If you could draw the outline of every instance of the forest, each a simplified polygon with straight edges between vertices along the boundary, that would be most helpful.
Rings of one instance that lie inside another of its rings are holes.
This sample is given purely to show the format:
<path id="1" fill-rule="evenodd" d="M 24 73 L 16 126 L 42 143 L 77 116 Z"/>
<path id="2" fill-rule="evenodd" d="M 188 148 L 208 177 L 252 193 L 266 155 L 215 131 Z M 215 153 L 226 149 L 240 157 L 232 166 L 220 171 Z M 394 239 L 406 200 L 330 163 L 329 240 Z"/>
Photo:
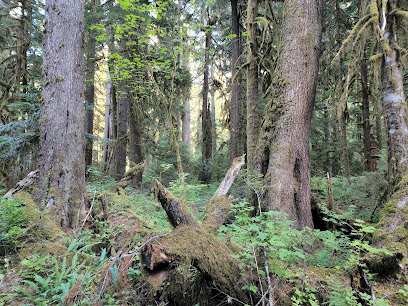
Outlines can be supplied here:
<path id="1" fill-rule="evenodd" d="M 168 305 L 193 306 L 250 305 L 254 306 L 293 305 L 365 306 L 408 305 L 408 0 L 8 0 L 0 0 L 0 305 Z"/>

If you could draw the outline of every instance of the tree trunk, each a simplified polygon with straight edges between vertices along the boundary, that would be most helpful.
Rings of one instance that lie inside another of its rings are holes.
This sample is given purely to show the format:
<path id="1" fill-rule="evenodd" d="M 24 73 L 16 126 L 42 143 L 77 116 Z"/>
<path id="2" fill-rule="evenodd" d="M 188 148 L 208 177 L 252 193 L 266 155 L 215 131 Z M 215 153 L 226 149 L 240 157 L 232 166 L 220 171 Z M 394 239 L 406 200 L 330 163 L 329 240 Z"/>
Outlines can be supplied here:
<path id="1" fill-rule="evenodd" d="M 86 58 L 85 81 L 85 130 L 87 134 L 86 142 L 85 155 L 85 159 L 86 169 L 92 165 L 93 139 L 93 128 L 94 114 L 95 92 L 94 80 L 95 74 L 95 66 L 96 44 L 96 32 L 90 29 L 86 29 L 86 33 L 88 37 L 86 44 Z M 98 0 L 93 0 L 92 5 L 91 14 L 95 13 L 97 9 Z"/>
<path id="2" fill-rule="evenodd" d="M 191 113 L 190 106 L 190 93 L 188 92 L 183 102 L 183 110 L 181 120 L 182 118 L 182 141 L 185 143 L 188 155 L 190 155 L 191 151 L 191 126 L 190 111 Z M 183 68 L 186 74 L 190 75 L 189 69 L 187 51 L 183 49 Z M 187 167 L 185 168 L 189 168 L 189 156 L 187 162 Z"/>
<path id="3" fill-rule="evenodd" d="M 376 132 L 376 140 L 378 144 L 378 149 L 381 153 L 381 151 L 383 147 L 382 132 L 381 115 L 380 106 L 377 106 L 376 117 L 376 128 L 375 126 Z"/>
<path id="4" fill-rule="evenodd" d="M 247 61 L 248 65 L 247 72 L 247 168 L 249 173 L 253 173 L 254 169 L 255 152 L 259 134 L 260 119 L 259 108 L 258 72 L 257 53 L 256 28 L 257 24 L 255 20 L 258 14 L 258 0 L 249 0 L 247 8 L 247 30 L 248 34 L 247 41 Z"/>
<path id="5" fill-rule="evenodd" d="M 239 21 L 240 17 L 238 11 L 238 0 L 231 0 L 231 17 L 232 23 L 231 30 L 231 34 L 236 36 L 232 38 L 231 77 L 232 77 L 231 88 L 231 99 L 230 122 L 230 137 L 229 156 L 231 161 L 238 156 L 238 134 L 239 112 L 239 85 L 237 77 L 237 63 L 239 55 L 240 50 L 239 38 L 240 40 Z"/>
<path id="6" fill-rule="evenodd" d="M 84 60 L 83 40 L 84 22 L 84 2 L 79 0 L 68 1 L 60 0 L 47 0 L 45 8 L 45 19 L 44 56 L 42 85 L 44 102 L 42 106 L 40 122 L 40 149 L 38 189 L 35 202 L 42 207 L 46 206 L 50 212 L 63 227 L 72 227 L 77 223 L 78 209 L 83 208 L 85 193 L 85 164 L 84 151 L 85 147 L 84 128 L 84 108 L 83 104 Z"/>
<path id="7" fill-rule="evenodd" d="M 128 121 L 128 117 L 129 99 L 128 88 L 125 80 L 120 81 L 120 85 L 118 93 L 117 112 L 117 136 L 115 150 L 115 179 L 120 180 L 126 172 L 126 165 L 128 134 L 127 135 Z"/>
<path id="8" fill-rule="evenodd" d="M 347 182 L 350 186 L 350 166 L 348 154 L 347 131 L 346 117 L 347 111 L 347 101 L 349 81 L 350 76 L 347 76 L 347 85 L 344 110 L 341 113 L 340 117 L 338 118 L 340 130 L 340 138 L 341 154 L 341 158 L 344 169 L 344 175 L 347 180 Z M 336 24 L 337 28 L 336 35 L 336 39 L 339 49 L 342 45 L 342 41 L 341 34 L 342 36 L 341 27 L 341 12 L 339 0 L 336 0 Z M 343 76 L 343 63 L 340 59 L 338 66 L 338 76 Z M 339 77 L 338 85 L 338 89 L 342 90 L 343 86 L 343 82 L 341 77 Z"/>
<path id="9" fill-rule="evenodd" d="M 331 128 L 331 124 L 329 112 L 329 106 L 326 101 L 326 105 L 324 107 L 324 112 L 325 128 L 325 132 L 326 152 L 326 172 L 330 174 L 330 176 L 333 176 L 332 163 L 332 154 L 331 149 L 332 151 Z"/>
<path id="10" fill-rule="evenodd" d="M 142 134 L 141 134 L 143 123 L 139 114 L 139 107 L 136 103 L 132 101 L 132 103 L 129 103 L 129 160 L 137 165 L 143 162 L 142 149 Z M 143 171 L 138 171 L 140 172 L 136 173 L 132 179 L 131 186 L 135 188 L 141 188 L 142 184 L 142 177 Z"/>
<path id="11" fill-rule="evenodd" d="M 211 65 L 210 71 L 211 87 L 210 91 L 211 99 L 211 127 L 212 147 L 212 156 L 214 157 L 216 156 L 217 142 L 216 144 L 217 138 L 216 128 L 215 103 L 215 98 L 214 77 L 214 70 L 212 66 Z"/>
<path id="12" fill-rule="evenodd" d="M 313 227 L 310 200 L 309 136 L 316 89 L 322 28 L 322 5 L 320 0 L 290 0 L 285 2 L 285 7 L 281 38 L 280 53 L 274 78 L 272 84 L 273 91 L 266 107 L 266 115 L 261 130 L 255 163 L 256 171 L 264 176 L 265 192 L 261 210 L 274 210 L 287 213 L 289 219 L 293 220 L 296 228 Z"/>
<path id="13" fill-rule="evenodd" d="M 348 154 L 347 133 L 346 115 L 346 111 L 343 111 L 339 119 L 340 134 L 340 138 L 341 152 L 342 152 L 341 157 L 344 169 L 344 175 L 346 178 L 349 185 L 350 185 L 351 181 L 350 176 L 351 175 L 349 159 Z"/>
<path id="14" fill-rule="evenodd" d="M 109 149 L 108 141 L 110 138 L 112 133 L 111 132 L 111 120 L 112 122 L 111 113 L 111 82 L 112 84 L 110 77 L 109 72 L 108 70 L 107 75 L 106 93 L 105 108 L 104 129 L 103 155 L 102 162 L 103 160 L 103 165 L 102 167 L 103 171 L 107 171 L 109 163 L 109 153 L 108 149 Z"/>
<path id="15" fill-rule="evenodd" d="M 398 49 L 398 44 L 394 37 L 396 37 L 393 32 L 392 17 L 388 21 L 385 36 L 389 43 L 389 48 L 385 48 L 384 53 L 382 80 L 382 106 L 385 119 L 385 124 L 387 139 L 388 167 L 388 183 L 390 192 L 408 170 L 408 115 L 403 84 L 403 75 L 401 59 Z"/>
<path id="16" fill-rule="evenodd" d="M 208 103 L 209 81 L 210 47 L 211 49 L 211 27 L 216 23 L 210 17 L 206 29 L 205 59 L 204 74 L 203 92 L 202 113 L 202 167 L 200 176 L 200 180 L 205 183 L 209 183 L 211 176 L 212 169 L 211 165 L 212 161 L 212 135 L 210 104 Z"/>
<path id="17" fill-rule="evenodd" d="M 362 89 L 362 120 L 363 134 L 364 156 L 364 170 L 368 172 L 373 172 L 372 166 L 371 147 L 371 141 L 370 128 L 371 130 L 370 121 L 369 99 L 369 95 L 367 66 L 365 57 L 365 51 L 360 64 L 361 81 Z"/>

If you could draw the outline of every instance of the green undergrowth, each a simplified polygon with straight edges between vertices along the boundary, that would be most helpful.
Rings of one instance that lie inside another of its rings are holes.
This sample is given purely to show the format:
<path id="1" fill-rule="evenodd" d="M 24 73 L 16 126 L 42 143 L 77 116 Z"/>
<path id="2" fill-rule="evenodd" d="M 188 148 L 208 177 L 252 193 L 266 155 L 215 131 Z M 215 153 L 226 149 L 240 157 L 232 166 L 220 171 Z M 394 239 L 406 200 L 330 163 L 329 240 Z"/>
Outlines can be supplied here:
<path id="1" fill-rule="evenodd" d="M 108 191 L 115 182 L 110 178 L 93 169 L 87 187 L 89 200 L 93 207 L 90 213 L 92 219 L 78 225 L 77 229 L 65 233 L 59 232 L 51 237 L 43 223 L 47 213 L 37 210 L 27 195 L 11 201 L 0 197 L 0 264 L 0 305 L 131 305 L 155 305 L 159 298 L 147 287 L 138 254 L 144 243 L 150 238 L 171 232 L 172 228 L 164 211 L 148 189 L 141 191 L 128 187 L 116 193 Z M 352 217 L 364 216 L 358 208 L 367 196 L 371 182 L 377 180 L 374 175 L 364 181 L 347 187 L 341 179 L 333 178 L 333 190 L 336 207 L 346 207 L 348 197 L 353 190 L 365 186 L 359 195 L 355 195 L 345 213 L 329 212 L 322 201 L 321 207 L 326 213 L 326 220 L 338 225 L 338 230 L 323 231 L 307 229 L 300 231 L 294 230 L 284 214 L 272 211 L 263 213 L 259 216 L 251 217 L 252 208 L 242 199 L 234 200 L 230 222 L 219 229 L 218 237 L 231 251 L 245 273 L 249 271 L 256 276 L 251 282 L 242 286 L 241 290 L 248 290 L 260 296 L 275 285 L 274 294 L 281 305 L 364 305 L 404 305 L 408 300 L 408 288 L 403 286 L 406 276 L 401 273 L 396 281 L 388 286 L 378 282 L 374 275 L 368 273 L 364 263 L 364 256 L 369 253 L 381 252 L 370 245 L 369 239 L 376 229 L 358 218 L 349 232 L 341 231 L 342 226 Z M 177 197 L 181 197 L 194 215 L 201 220 L 205 215 L 206 206 L 219 184 L 205 185 L 187 181 L 183 196 L 180 182 L 176 180 L 169 183 L 168 189 Z M 353 287 L 350 277 L 358 267 L 362 267 L 377 293 L 376 303 Z M 185 274 L 185 269 L 177 268 L 181 274 L 176 281 L 191 285 L 179 287 L 186 292 L 202 281 L 204 276 L 197 271 Z M 103 220 L 100 196 L 104 192 L 108 201 L 109 218 Z M 325 180 L 314 179 L 314 187 L 319 187 L 321 199 L 325 200 Z M 242 189 L 242 183 L 232 191 L 239 194 Z M 166 280 L 162 286 L 175 286 Z M 268 285 L 268 274 L 271 285 Z"/>
<path id="2" fill-rule="evenodd" d="M 364 175 L 356 177 L 351 177 L 351 181 L 349 185 L 345 177 L 334 177 L 331 179 L 332 183 L 332 193 L 334 202 L 336 208 L 345 211 L 354 217 L 362 219 L 368 222 L 373 221 L 378 221 L 378 217 L 379 209 L 374 210 L 379 200 L 385 193 L 387 186 L 387 182 L 385 172 L 379 170 L 378 172 L 364 173 Z M 326 177 L 312 177 L 312 192 L 325 202 L 328 198 L 328 185 Z"/>
<path id="3" fill-rule="evenodd" d="M 376 249 L 370 245 L 369 238 L 377 229 L 361 220 L 356 219 L 351 231 L 344 232 L 340 230 L 323 231 L 306 228 L 302 230 L 294 230 L 291 225 L 292 221 L 288 220 L 284 214 L 273 211 L 265 212 L 258 216 L 250 217 L 249 214 L 252 210 L 251 206 L 242 201 L 234 204 L 233 209 L 236 219 L 230 224 L 220 228 L 220 238 L 230 240 L 240 245 L 242 250 L 233 256 L 240 260 L 243 271 L 250 269 L 258 274 L 258 280 L 249 285 L 244 286 L 242 290 L 250 290 L 254 292 L 265 292 L 269 286 L 265 279 L 269 274 L 271 283 L 287 282 L 292 285 L 290 290 L 284 291 L 277 289 L 275 294 L 283 301 L 287 300 L 282 305 L 290 304 L 295 305 L 392 305 L 397 298 L 408 302 L 403 296 L 404 288 L 399 288 L 394 294 L 390 294 L 389 299 L 380 297 L 374 303 L 370 296 L 360 292 L 351 281 L 351 276 L 361 267 L 373 286 L 377 286 L 374 275 L 369 273 L 364 261 L 364 256 L 369 253 L 378 254 L 387 251 L 380 249 Z M 325 220 L 340 225 L 344 222 L 348 222 L 348 216 L 333 213 Z M 401 275 L 402 279 L 406 277 Z"/>

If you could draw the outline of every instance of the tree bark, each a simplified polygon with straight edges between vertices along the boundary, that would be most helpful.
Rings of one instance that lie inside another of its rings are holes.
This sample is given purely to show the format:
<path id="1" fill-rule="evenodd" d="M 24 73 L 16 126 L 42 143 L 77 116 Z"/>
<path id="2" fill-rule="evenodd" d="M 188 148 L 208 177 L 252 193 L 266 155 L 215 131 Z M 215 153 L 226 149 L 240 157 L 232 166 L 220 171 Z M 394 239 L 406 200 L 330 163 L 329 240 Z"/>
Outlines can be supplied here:
<path id="1" fill-rule="evenodd" d="M 346 178 L 349 185 L 350 185 L 350 166 L 348 154 L 347 131 L 346 117 L 347 111 L 347 101 L 349 81 L 350 76 L 347 76 L 347 85 L 345 101 L 345 106 L 339 118 L 338 118 L 340 130 L 341 159 L 344 169 L 344 175 Z M 340 4 L 339 0 L 336 0 L 336 24 L 337 28 L 336 35 L 336 39 L 339 49 L 342 45 L 341 30 L 341 23 L 342 23 L 340 14 L 341 14 Z M 341 76 L 343 75 L 343 63 L 341 59 L 338 64 L 338 75 Z M 343 82 L 341 77 L 339 77 L 338 85 L 338 89 L 342 90 L 343 86 Z"/>
<path id="2" fill-rule="evenodd" d="M 206 33 L 205 54 L 204 78 L 203 89 L 202 114 L 202 167 L 200 175 L 200 180 L 207 184 L 211 179 L 211 173 L 212 169 L 211 165 L 212 161 L 212 136 L 211 117 L 210 104 L 208 103 L 209 81 L 210 47 L 211 49 L 211 27 L 215 24 L 215 20 L 209 17 L 208 23 L 205 29 Z"/>
<path id="3" fill-rule="evenodd" d="M 287 213 L 289 219 L 293 220 L 296 228 L 313 227 L 310 200 L 309 136 L 316 89 L 321 38 L 322 28 L 322 2 L 318 0 L 290 0 L 285 3 L 280 52 L 275 75 L 272 83 L 273 91 L 266 107 L 266 114 L 261 130 L 255 163 L 255 168 L 258 173 L 264 176 L 265 194 L 262 203 L 262 211 L 274 210 Z"/>
<path id="4" fill-rule="evenodd" d="M 35 202 L 42 207 L 46 206 L 50 212 L 63 227 L 74 227 L 79 209 L 83 207 L 85 194 L 85 163 L 84 152 L 85 148 L 84 125 L 83 89 L 84 75 L 84 52 L 83 47 L 84 15 L 84 2 L 79 0 L 68 1 L 58 0 L 47 0 L 45 8 L 45 23 L 43 75 L 42 79 L 43 99 L 40 122 L 40 149 L 38 189 Z"/>
<path id="5" fill-rule="evenodd" d="M 385 119 L 385 124 L 387 139 L 388 167 L 388 183 L 390 192 L 408 170 L 408 113 L 404 90 L 401 58 L 398 54 L 398 45 L 396 33 L 393 32 L 392 16 L 387 22 L 387 26 L 384 37 L 388 42 L 388 48 L 383 49 L 384 54 L 382 78 L 382 106 Z"/>
<path id="6" fill-rule="evenodd" d="M 211 99 L 211 128 L 212 148 L 212 156 L 215 157 L 217 152 L 216 153 L 217 147 L 217 143 L 216 122 L 215 110 L 216 109 L 215 104 L 215 97 L 214 76 L 214 70 L 212 66 L 211 65 L 210 71 L 211 87 L 210 91 Z"/>
<path id="7" fill-rule="evenodd" d="M 85 159 L 86 169 L 92 165 L 93 139 L 93 128 L 94 114 L 95 92 L 94 80 L 95 74 L 95 66 L 96 44 L 96 32 L 88 28 L 86 31 L 88 37 L 86 45 L 86 57 L 85 80 L 85 130 L 87 134 L 86 142 L 85 155 Z M 93 0 L 92 5 L 91 14 L 95 14 L 96 10 L 97 10 L 98 0 Z"/>
<path id="8" fill-rule="evenodd" d="M 112 120 L 111 115 L 111 81 L 109 72 L 108 70 L 107 75 L 106 93 L 105 106 L 104 129 L 104 133 L 103 154 L 103 158 L 102 156 L 103 163 L 102 167 L 103 171 L 107 171 L 108 170 L 109 160 L 109 153 L 108 149 L 109 149 L 108 141 L 110 138 L 112 133 L 111 132 L 111 125 Z"/>
<path id="9" fill-rule="evenodd" d="M 120 81 L 120 85 L 118 93 L 117 114 L 117 136 L 115 150 L 115 179 L 120 180 L 126 172 L 126 164 L 128 135 L 127 131 L 128 127 L 128 119 L 129 97 L 128 88 L 125 80 Z"/>
<path id="10" fill-rule="evenodd" d="M 239 38 L 240 40 L 239 21 L 240 17 L 238 11 L 238 0 L 230 0 L 231 4 L 231 19 L 232 23 L 231 28 L 231 34 L 236 36 L 232 38 L 232 47 L 231 70 L 231 75 L 232 79 L 231 84 L 231 99 L 230 122 L 230 139 L 229 156 L 231 161 L 238 156 L 238 134 L 239 112 L 239 85 L 237 77 L 237 63 L 240 51 L 240 47 Z"/>
<path id="11" fill-rule="evenodd" d="M 142 135 L 141 133 L 143 124 L 140 117 L 139 112 L 140 112 L 139 107 L 133 100 L 129 105 L 129 160 L 137 165 L 143 162 L 142 147 Z M 132 180 L 131 186 L 135 188 L 141 188 L 142 184 L 142 177 L 143 171 L 139 171 L 139 172 L 135 174 Z"/>
<path id="12" fill-rule="evenodd" d="M 371 128 L 370 121 L 369 96 L 368 80 L 367 65 L 364 51 L 364 55 L 361 61 L 360 71 L 361 75 L 362 95 L 362 124 L 363 130 L 364 164 L 364 170 L 368 172 L 373 172 L 372 166 L 371 147 L 371 137 L 370 132 Z"/>
<path id="13" fill-rule="evenodd" d="M 256 38 L 256 24 L 255 20 L 258 14 L 258 0 L 249 0 L 247 8 L 247 30 L 248 34 L 247 41 L 247 62 L 248 66 L 247 71 L 247 168 L 249 173 L 254 172 L 254 164 L 256 147 L 259 135 L 260 118 L 259 109 L 258 71 L 257 54 L 258 48 Z"/>

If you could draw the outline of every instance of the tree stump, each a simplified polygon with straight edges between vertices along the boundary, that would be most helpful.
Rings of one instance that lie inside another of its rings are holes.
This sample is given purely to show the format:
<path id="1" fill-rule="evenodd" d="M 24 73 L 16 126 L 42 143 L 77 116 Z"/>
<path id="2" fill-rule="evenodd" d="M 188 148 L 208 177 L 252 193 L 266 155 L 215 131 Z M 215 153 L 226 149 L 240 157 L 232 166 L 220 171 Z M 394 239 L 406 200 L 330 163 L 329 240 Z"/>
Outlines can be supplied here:
<path id="1" fill-rule="evenodd" d="M 174 229 L 170 234 L 160 238 L 145 245 L 141 253 L 141 259 L 148 273 L 158 275 L 163 282 L 161 271 L 167 271 L 171 273 L 168 268 L 179 266 L 192 265 L 200 272 L 206 281 L 218 290 L 231 298 L 250 304 L 254 301 L 254 294 L 247 290 L 242 290 L 243 286 L 249 283 L 253 278 L 250 272 L 239 269 L 239 261 L 232 256 L 233 252 L 229 246 L 216 237 L 217 229 L 225 222 L 231 206 L 232 197 L 226 197 L 227 193 L 244 162 L 244 156 L 235 159 L 225 178 L 207 206 L 207 213 L 201 223 L 196 219 L 182 200 L 177 198 L 164 188 L 160 182 L 156 181 L 155 193 L 167 215 Z"/>

